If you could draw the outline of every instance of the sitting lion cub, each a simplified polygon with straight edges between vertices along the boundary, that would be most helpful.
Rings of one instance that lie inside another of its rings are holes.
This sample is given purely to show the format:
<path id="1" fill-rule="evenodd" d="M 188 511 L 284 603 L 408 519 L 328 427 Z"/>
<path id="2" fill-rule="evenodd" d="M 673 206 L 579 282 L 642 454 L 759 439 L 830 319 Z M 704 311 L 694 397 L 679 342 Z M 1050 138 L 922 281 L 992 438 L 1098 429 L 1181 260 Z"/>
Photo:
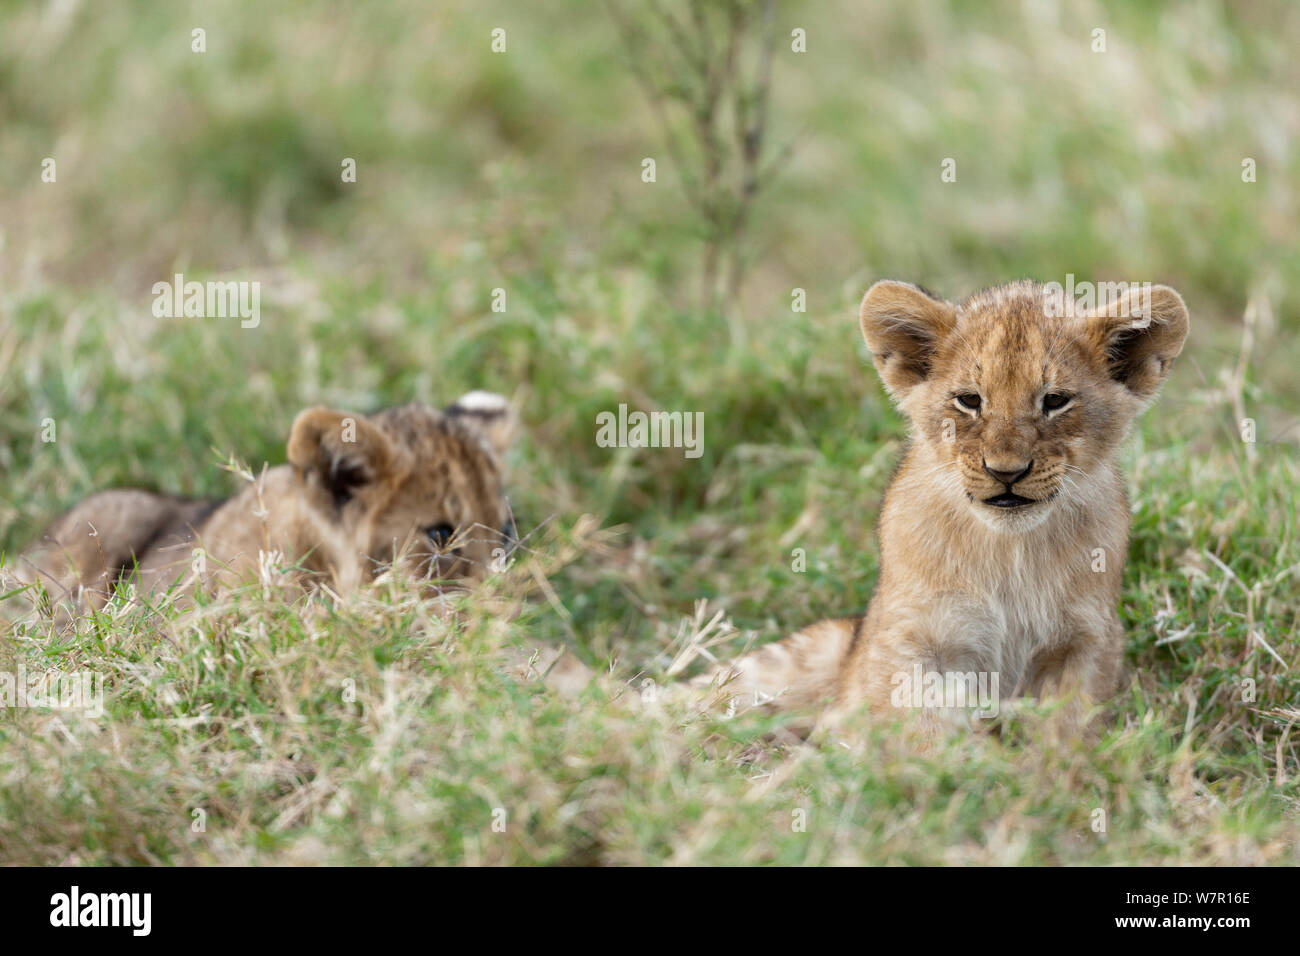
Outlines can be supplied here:
<path id="1" fill-rule="evenodd" d="M 1189 318 L 1179 293 L 1165 286 L 1134 289 L 1087 313 L 1040 285 L 1025 280 L 985 291 L 954 304 L 908 284 L 883 280 L 867 291 L 859 311 L 862 331 L 887 391 L 911 421 L 911 436 L 900 467 L 886 491 L 879 527 L 881 573 L 866 616 L 824 621 L 731 663 L 728 690 L 795 710 L 829 705 L 821 720 L 830 727 L 859 707 L 881 714 L 911 708 L 924 734 L 968 718 L 973 709 L 988 711 L 1008 696 L 1072 695 L 1076 707 L 1107 698 L 1119 687 L 1124 637 L 1117 609 L 1131 515 L 1115 455 L 1128 427 L 1155 395 L 1184 344 Z"/>
<path id="2" fill-rule="evenodd" d="M 287 441 L 287 464 L 269 469 L 230 500 L 191 500 L 136 490 L 109 490 L 92 495 L 61 516 L 20 558 L 15 570 L 25 582 L 40 582 L 55 600 L 67 598 L 101 608 L 119 581 L 136 580 L 144 592 L 209 583 L 232 584 L 258 575 L 265 565 L 294 569 L 287 579 L 296 584 L 318 579 L 342 592 L 370 579 L 401 554 L 420 578 L 440 580 L 480 576 L 513 537 L 511 517 L 502 487 L 503 459 L 515 422 L 503 396 L 473 391 L 442 412 L 414 403 L 363 416 L 317 407 L 298 414 Z"/>

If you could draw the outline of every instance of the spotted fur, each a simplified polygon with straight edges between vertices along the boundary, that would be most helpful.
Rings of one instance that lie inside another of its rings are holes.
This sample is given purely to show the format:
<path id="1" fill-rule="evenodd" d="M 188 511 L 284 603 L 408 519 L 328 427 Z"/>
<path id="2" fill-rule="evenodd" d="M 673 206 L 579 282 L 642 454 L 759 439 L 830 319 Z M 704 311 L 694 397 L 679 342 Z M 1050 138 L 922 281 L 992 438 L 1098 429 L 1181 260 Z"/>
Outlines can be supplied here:
<path id="1" fill-rule="evenodd" d="M 415 575 L 433 582 L 478 577 L 512 544 L 513 526 L 503 487 L 503 457 L 514 432 L 514 419 L 504 397 L 476 391 L 442 411 L 418 404 L 403 405 L 367 416 L 318 407 L 301 412 L 293 424 L 287 444 L 288 464 L 267 469 L 230 500 L 199 501 L 129 489 L 104 491 L 87 498 L 56 520 L 20 558 L 16 568 L 21 579 L 40 583 L 54 596 L 101 607 L 119 581 L 132 580 L 144 591 L 212 583 L 222 587 L 262 576 L 270 565 L 291 571 L 274 575 L 275 581 L 294 587 L 321 581 L 342 592 L 370 580 L 400 556 Z"/>
<path id="2" fill-rule="evenodd" d="M 1022 281 L 983 291 L 954 304 L 906 283 L 879 282 L 866 293 L 860 311 L 861 328 L 887 392 L 910 420 L 911 434 L 903 460 L 885 495 L 879 529 L 882 574 L 865 617 L 824 622 L 739 660 L 720 671 L 743 700 L 776 697 L 794 707 L 827 704 L 824 721 L 833 726 L 858 708 L 897 714 L 893 691 L 918 664 L 924 673 L 997 673 L 1002 695 L 1069 695 L 1079 704 L 1111 697 L 1121 677 L 1123 634 L 1117 610 L 1131 518 L 1116 455 L 1128 427 L 1154 396 L 1182 347 L 1188 328 L 1187 310 L 1177 292 L 1163 285 L 1078 313 L 1035 282 Z M 918 713 L 922 724 L 934 728 L 959 716 L 926 707 Z M 1050 411 L 1043 401 L 1048 395 L 1070 400 Z"/>

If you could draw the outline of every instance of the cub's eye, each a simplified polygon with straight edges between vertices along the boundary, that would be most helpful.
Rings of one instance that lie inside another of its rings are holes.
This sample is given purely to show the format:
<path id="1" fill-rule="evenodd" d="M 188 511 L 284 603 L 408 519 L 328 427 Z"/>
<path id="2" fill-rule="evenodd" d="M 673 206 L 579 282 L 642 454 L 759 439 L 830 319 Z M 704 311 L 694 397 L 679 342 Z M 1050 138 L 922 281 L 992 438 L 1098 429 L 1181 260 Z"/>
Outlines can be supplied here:
<path id="1" fill-rule="evenodd" d="M 956 396 L 956 400 L 959 406 L 967 410 L 976 411 L 981 407 L 981 397 L 976 393 L 963 393 Z"/>
<path id="2" fill-rule="evenodd" d="M 437 549 L 443 549 L 451 540 L 454 534 L 454 528 L 448 524 L 440 524 L 428 528 L 426 532 L 429 539 Z"/>
<path id="3" fill-rule="evenodd" d="M 1044 411 L 1049 412 L 1061 409 L 1071 401 L 1072 396 L 1068 394 L 1059 392 L 1053 392 L 1045 395 L 1042 401 Z"/>

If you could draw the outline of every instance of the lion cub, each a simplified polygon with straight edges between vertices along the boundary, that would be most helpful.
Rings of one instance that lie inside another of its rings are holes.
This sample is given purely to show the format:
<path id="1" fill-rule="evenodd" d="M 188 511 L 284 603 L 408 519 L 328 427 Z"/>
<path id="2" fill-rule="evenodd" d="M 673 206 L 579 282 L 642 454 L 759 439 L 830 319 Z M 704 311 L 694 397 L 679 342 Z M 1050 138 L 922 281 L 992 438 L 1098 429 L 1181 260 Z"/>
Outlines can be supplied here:
<path id="1" fill-rule="evenodd" d="M 1117 611 L 1131 516 L 1116 455 L 1129 425 L 1152 399 L 1168 374 L 1188 332 L 1188 314 L 1180 295 L 1168 286 L 1138 287 L 1087 313 L 1037 283 L 1022 281 L 984 291 L 953 304 L 912 285 L 883 280 L 867 291 L 860 308 L 861 329 L 887 391 L 911 422 L 910 438 L 900 466 L 886 492 L 879 527 L 881 576 L 865 617 L 824 621 L 733 662 L 727 689 L 800 710 L 827 704 L 822 723 L 832 726 L 859 707 L 883 714 L 910 708 L 929 734 L 998 702 L 978 698 L 991 687 L 995 697 L 1071 695 L 1077 707 L 1111 696 L 1119 687 L 1124 637 Z"/>
<path id="2" fill-rule="evenodd" d="M 303 410 L 293 423 L 287 445 L 288 464 L 268 469 L 232 499 L 191 500 L 136 490 L 109 490 L 92 495 L 65 513 L 21 556 L 15 570 L 22 581 L 41 583 L 52 597 L 102 607 L 119 581 L 135 580 L 144 592 L 206 584 L 230 585 L 257 575 L 268 565 L 293 569 L 283 580 L 296 585 L 320 579 L 341 592 L 369 580 L 401 555 L 415 574 L 430 581 L 481 576 L 497 553 L 513 544 L 512 520 L 503 491 L 503 457 L 514 431 L 514 419 L 504 397 L 473 391 L 443 411 L 413 403 L 366 416 L 321 408 Z"/>

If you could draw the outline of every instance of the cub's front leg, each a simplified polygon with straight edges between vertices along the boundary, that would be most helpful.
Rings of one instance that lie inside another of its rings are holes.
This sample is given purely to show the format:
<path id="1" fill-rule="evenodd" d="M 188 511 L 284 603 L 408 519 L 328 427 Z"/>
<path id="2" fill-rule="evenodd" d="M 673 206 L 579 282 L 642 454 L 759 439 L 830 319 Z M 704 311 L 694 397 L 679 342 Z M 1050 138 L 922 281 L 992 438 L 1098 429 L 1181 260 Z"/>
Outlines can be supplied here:
<path id="1" fill-rule="evenodd" d="M 865 709 L 871 716 L 892 719 L 901 715 L 922 746 L 955 729 L 969 727 L 974 711 L 997 711 L 1000 702 L 997 675 L 990 670 L 976 635 L 963 635 L 935 628 L 927 614 L 900 614 L 892 623 L 870 613 L 847 660 L 834 705 L 828 708 L 817 730 L 836 735 L 847 719 Z"/>
<path id="2" fill-rule="evenodd" d="M 1059 730 L 1068 735 L 1095 730 L 1087 725 L 1087 713 L 1094 703 L 1108 699 L 1117 691 L 1121 675 L 1124 637 L 1122 625 L 1114 608 L 1107 607 L 1092 613 L 1076 613 L 1070 617 L 1066 637 L 1060 642 L 1039 652 L 1032 658 L 1016 693 L 1044 700 L 1063 699 L 1064 705 L 1058 716 L 1056 724 Z"/>

